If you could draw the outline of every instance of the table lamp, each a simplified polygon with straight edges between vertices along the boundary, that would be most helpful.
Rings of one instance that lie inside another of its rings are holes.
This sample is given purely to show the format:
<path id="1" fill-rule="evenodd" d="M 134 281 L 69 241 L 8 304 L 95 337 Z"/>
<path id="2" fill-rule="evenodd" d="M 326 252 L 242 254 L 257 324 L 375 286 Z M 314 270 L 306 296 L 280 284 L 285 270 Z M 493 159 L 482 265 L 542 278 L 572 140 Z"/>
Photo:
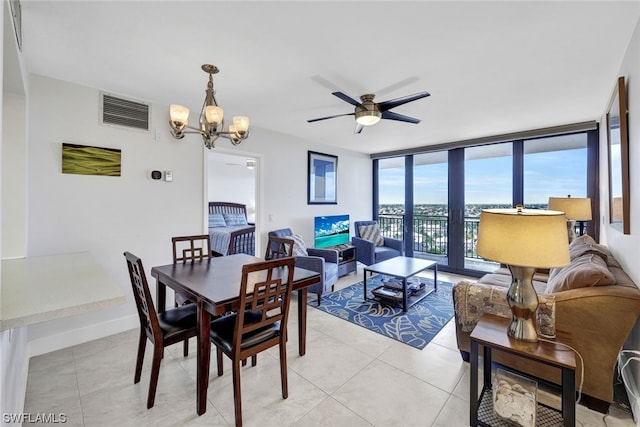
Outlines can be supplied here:
<path id="1" fill-rule="evenodd" d="M 506 264 L 511 272 L 512 281 L 507 293 L 507 300 L 512 313 L 512 319 L 508 328 L 508 335 L 518 340 L 537 342 L 538 338 L 535 324 L 538 298 L 532 281 L 536 268 L 548 268 L 568 265 L 570 261 L 566 231 L 566 218 L 563 212 L 546 210 L 526 209 L 519 206 L 512 209 L 486 209 L 481 211 L 478 235 L 477 254 L 487 259 Z"/>
<path id="2" fill-rule="evenodd" d="M 567 228 L 569 243 L 573 241 L 576 237 L 575 228 L 576 221 L 587 221 L 592 219 L 591 201 L 590 198 L 572 198 L 569 194 L 566 198 L 560 197 L 549 197 L 548 206 L 550 210 L 565 212 L 567 220 Z"/>

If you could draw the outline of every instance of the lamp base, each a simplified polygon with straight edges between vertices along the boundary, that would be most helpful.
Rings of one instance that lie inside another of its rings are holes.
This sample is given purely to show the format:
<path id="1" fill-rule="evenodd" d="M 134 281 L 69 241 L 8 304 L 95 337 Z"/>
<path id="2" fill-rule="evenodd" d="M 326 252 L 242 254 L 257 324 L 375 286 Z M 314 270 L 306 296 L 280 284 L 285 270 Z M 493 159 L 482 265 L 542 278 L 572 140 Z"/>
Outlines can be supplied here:
<path id="1" fill-rule="evenodd" d="M 512 319 L 509 325 L 507 333 L 512 338 L 524 341 L 533 342 L 538 342 L 538 337 L 536 326 L 536 310 L 538 306 L 538 297 L 532 282 L 533 276 L 536 268 L 530 267 L 513 266 L 509 265 L 509 269 L 512 276 L 512 282 L 507 293 L 507 300 L 512 313 Z"/>

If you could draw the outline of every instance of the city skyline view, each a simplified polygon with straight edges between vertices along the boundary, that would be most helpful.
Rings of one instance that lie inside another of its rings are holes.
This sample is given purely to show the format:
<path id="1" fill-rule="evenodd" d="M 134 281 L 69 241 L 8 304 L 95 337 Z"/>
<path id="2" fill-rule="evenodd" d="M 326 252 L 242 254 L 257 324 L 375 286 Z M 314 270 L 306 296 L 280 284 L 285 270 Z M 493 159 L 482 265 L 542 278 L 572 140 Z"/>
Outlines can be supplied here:
<path id="1" fill-rule="evenodd" d="M 568 150 L 531 153 L 524 156 L 524 201 L 526 205 L 534 204 L 546 205 L 550 196 L 563 197 L 570 195 L 574 197 L 586 197 L 587 149 Z M 465 204 L 495 204 L 512 205 L 512 156 L 507 156 L 469 160 L 465 161 Z M 448 201 L 448 163 L 433 163 L 416 166 L 413 171 L 414 187 L 414 205 L 446 205 Z M 404 167 L 379 169 L 379 204 L 404 204 Z"/>

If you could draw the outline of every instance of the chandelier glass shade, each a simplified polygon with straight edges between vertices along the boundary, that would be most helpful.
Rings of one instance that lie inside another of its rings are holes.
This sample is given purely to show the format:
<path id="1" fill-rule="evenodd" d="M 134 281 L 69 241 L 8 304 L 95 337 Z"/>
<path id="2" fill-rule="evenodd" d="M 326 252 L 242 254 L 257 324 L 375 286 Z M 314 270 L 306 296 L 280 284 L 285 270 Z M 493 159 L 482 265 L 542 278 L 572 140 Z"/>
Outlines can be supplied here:
<path id="1" fill-rule="evenodd" d="M 170 119 L 171 135 L 177 139 L 182 139 L 186 133 L 200 133 L 203 139 L 204 145 L 211 150 L 215 145 L 215 141 L 221 136 L 230 140 L 233 145 L 237 145 L 249 137 L 249 118 L 246 116 L 235 116 L 232 121 L 234 123 L 225 130 L 224 116 L 224 112 L 223 108 L 219 106 L 215 98 L 215 94 L 213 82 L 213 74 L 220 72 L 216 66 L 208 64 L 204 64 L 201 69 L 209 75 L 209 79 L 205 93 L 205 98 L 199 119 L 199 128 L 195 128 L 188 125 L 188 121 L 190 112 L 188 108 L 180 105 L 174 104 L 170 105 Z"/>

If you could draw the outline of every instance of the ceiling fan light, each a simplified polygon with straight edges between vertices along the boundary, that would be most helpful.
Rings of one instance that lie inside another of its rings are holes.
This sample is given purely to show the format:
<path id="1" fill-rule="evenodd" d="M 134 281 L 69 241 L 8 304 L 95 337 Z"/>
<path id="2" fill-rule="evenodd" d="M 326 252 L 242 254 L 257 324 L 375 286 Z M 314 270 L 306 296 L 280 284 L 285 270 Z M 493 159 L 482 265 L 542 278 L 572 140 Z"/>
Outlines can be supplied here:
<path id="1" fill-rule="evenodd" d="M 356 122 L 364 126 L 368 126 L 373 125 L 379 122 L 381 118 L 381 114 L 377 111 L 363 111 L 357 115 Z"/>
<path id="2" fill-rule="evenodd" d="M 218 123 L 222 122 L 224 115 L 223 109 L 221 107 L 213 105 L 209 105 L 205 107 L 205 117 L 207 122 L 211 124 Z"/>

